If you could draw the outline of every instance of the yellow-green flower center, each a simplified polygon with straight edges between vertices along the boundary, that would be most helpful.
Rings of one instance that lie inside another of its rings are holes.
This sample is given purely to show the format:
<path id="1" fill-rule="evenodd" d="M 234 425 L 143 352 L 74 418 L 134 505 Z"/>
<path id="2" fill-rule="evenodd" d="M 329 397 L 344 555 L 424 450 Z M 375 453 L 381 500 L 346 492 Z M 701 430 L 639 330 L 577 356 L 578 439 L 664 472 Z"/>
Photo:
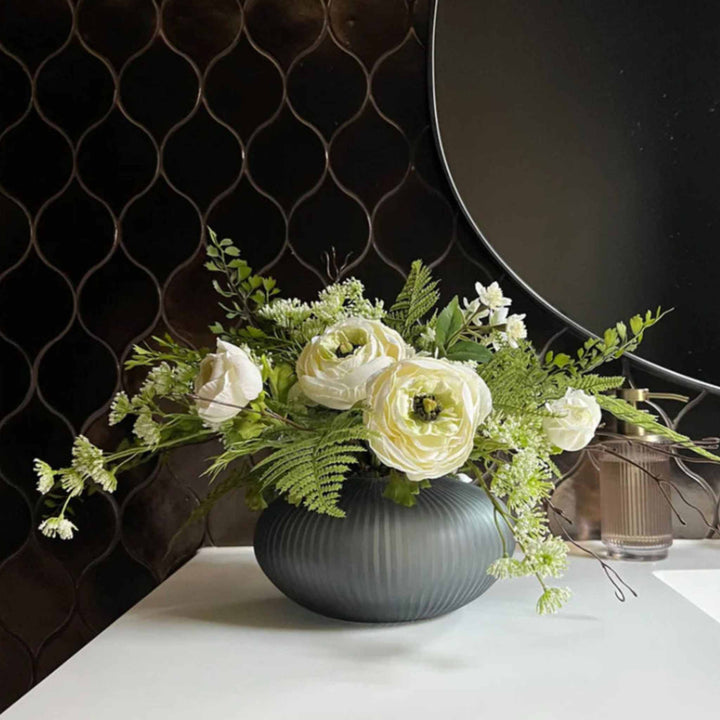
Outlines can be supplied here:
<path id="1" fill-rule="evenodd" d="M 347 340 L 343 340 L 337 347 L 335 351 L 336 357 L 340 358 L 344 358 L 349 356 L 353 354 L 358 348 L 363 346 L 354 344 Z"/>
<path id="2" fill-rule="evenodd" d="M 412 406 L 413 412 L 416 418 L 426 422 L 435 421 L 442 411 L 442 407 L 433 394 L 421 394 L 414 397 Z"/>

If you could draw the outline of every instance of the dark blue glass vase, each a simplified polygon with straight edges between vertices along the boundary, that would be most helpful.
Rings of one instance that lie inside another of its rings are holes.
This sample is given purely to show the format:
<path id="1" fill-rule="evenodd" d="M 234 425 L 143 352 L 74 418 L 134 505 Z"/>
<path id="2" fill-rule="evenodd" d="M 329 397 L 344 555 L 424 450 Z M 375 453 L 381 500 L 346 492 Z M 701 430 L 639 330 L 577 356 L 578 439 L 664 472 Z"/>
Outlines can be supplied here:
<path id="1" fill-rule="evenodd" d="M 382 496 L 386 480 L 366 477 L 352 477 L 345 481 L 340 504 L 348 516 L 339 519 L 307 511 L 280 500 L 270 505 L 259 518 L 255 536 L 255 553 L 260 566 L 270 580 L 288 597 L 309 609 L 330 617 L 363 622 L 401 622 L 433 617 L 450 612 L 474 600 L 492 585 L 494 578 L 487 574 L 488 567 L 503 554 L 503 545 L 494 520 L 492 503 L 480 488 L 449 477 L 432 480 L 432 487 L 421 491 L 413 508 L 406 508 Z M 501 520 L 507 552 L 512 553 L 515 541 Z"/>

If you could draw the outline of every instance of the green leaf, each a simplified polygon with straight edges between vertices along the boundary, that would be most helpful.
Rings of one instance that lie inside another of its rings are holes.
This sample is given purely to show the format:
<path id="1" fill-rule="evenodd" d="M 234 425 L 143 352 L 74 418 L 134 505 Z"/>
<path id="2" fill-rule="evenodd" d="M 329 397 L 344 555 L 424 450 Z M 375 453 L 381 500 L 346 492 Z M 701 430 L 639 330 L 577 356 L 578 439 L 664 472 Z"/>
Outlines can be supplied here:
<path id="1" fill-rule="evenodd" d="M 234 246 L 230 245 L 230 246 L 225 247 L 224 251 L 226 255 L 230 256 L 231 257 L 239 257 L 240 253 L 239 249 Z"/>
<path id="2" fill-rule="evenodd" d="M 273 399 L 282 403 L 286 403 L 290 388 L 295 384 L 296 378 L 293 366 L 288 363 L 279 363 L 272 366 L 266 362 L 264 366 Z"/>
<path id="3" fill-rule="evenodd" d="M 392 470 L 387 484 L 383 492 L 384 497 L 400 505 L 407 507 L 413 507 L 416 503 L 416 499 L 422 489 L 431 487 L 429 480 L 425 480 L 418 482 L 409 480 L 405 474 Z"/>
<path id="4" fill-rule="evenodd" d="M 208 257 L 215 258 L 219 257 L 220 253 L 219 252 L 213 245 L 208 245 L 206 248 L 206 253 Z"/>
<path id="5" fill-rule="evenodd" d="M 461 329 L 464 321 L 463 315 L 460 309 L 457 295 L 451 301 L 439 314 L 436 323 L 436 341 L 438 346 L 442 348 L 446 348 L 448 342 L 452 340 L 454 335 Z"/>
<path id="6" fill-rule="evenodd" d="M 643 328 L 643 318 L 639 315 L 634 315 L 630 320 L 630 327 L 633 335 L 637 335 Z"/>
<path id="7" fill-rule="evenodd" d="M 488 348 L 475 342 L 466 340 L 462 340 L 453 344 L 452 348 L 447 355 L 448 359 L 459 361 L 471 360 L 480 363 L 486 363 L 491 359 L 492 353 Z"/>

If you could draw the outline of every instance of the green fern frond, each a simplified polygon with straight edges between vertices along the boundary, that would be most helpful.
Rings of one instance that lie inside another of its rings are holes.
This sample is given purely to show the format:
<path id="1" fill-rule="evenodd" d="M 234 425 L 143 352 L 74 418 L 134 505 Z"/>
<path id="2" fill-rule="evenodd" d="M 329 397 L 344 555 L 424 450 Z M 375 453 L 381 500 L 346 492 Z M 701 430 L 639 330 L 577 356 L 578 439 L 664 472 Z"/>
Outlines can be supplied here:
<path id="1" fill-rule="evenodd" d="M 702 447 L 693 444 L 689 437 L 677 432 L 657 421 L 656 417 L 650 413 L 646 412 L 619 398 L 606 395 L 597 395 L 596 399 L 602 408 L 621 420 L 641 427 L 652 434 L 659 435 L 690 450 L 703 457 L 720 462 L 720 458 Z"/>
<path id="2" fill-rule="evenodd" d="M 399 332 L 406 340 L 413 341 L 418 333 L 417 323 L 434 308 L 439 299 L 438 282 L 432 278 L 431 271 L 419 259 L 412 263 L 410 272 L 403 288 L 391 308 L 385 322 Z"/>
<path id="3" fill-rule="evenodd" d="M 353 421 L 340 415 L 330 428 L 322 432 L 313 432 L 303 439 L 296 438 L 292 443 L 278 449 L 255 465 L 253 472 L 254 485 L 262 492 L 270 490 L 285 496 L 290 503 L 304 506 L 309 510 L 337 517 L 344 517 L 344 513 L 337 504 L 345 477 L 358 460 L 357 455 L 365 451 L 362 441 L 367 439 L 367 431 L 361 426 L 349 424 Z"/>
<path id="4" fill-rule="evenodd" d="M 606 376 L 606 377 L 594 375 L 579 375 L 575 376 L 554 376 L 555 383 L 557 384 L 559 395 L 560 396 L 569 388 L 580 390 L 593 394 L 603 393 L 622 386 L 625 381 L 624 376 Z"/>

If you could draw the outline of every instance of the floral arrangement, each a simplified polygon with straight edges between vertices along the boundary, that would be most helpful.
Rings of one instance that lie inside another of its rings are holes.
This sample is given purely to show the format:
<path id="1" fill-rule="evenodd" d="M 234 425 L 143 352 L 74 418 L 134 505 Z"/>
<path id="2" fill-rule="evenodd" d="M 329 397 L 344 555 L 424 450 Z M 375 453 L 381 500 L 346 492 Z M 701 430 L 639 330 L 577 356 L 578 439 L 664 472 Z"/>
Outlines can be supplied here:
<path id="1" fill-rule="evenodd" d="M 659 309 L 616 325 L 599 338 L 589 338 L 574 356 L 550 352 L 540 358 L 527 338 L 523 314 L 509 314 L 511 303 L 497 283 L 475 285 L 475 297 L 460 302 L 457 297 L 440 310 L 438 284 L 420 261 L 414 262 L 404 287 L 391 307 L 365 297 L 362 282 L 352 278 L 328 286 L 314 302 L 278 298 L 274 279 L 254 274 L 232 241 L 210 233 L 206 263 L 227 321 L 210 326 L 217 337 L 215 352 L 183 346 L 166 337 L 136 348 L 126 367 L 150 369 L 134 397 L 120 391 L 112 401 L 109 423 L 131 423 L 133 439 L 112 451 L 101 450 L 82 435 L 75 438 L 70 466 L 58 469 L 36 459 L 39 492 L 44 495 L 51 513 L 38 528 L 48 537 L 73 537 L 72 504 L 88 492 L 114 492 L 121 472 L 172 448 L 219 438 L 222 450 L 208 460 L 209 494 L 188 520 L 200 519 L 221 496 L 241 486 L 250 508 L 261 509 L 278 496 L 314 512 L 343 517 L 339 501 L 343 482 L 352 482 L 352 473 L 374 473 L 387 479 L 385 497 L 410 507 L 433 479 L 457 472 L 466 474 L 491 498 L 497 523 L 508 524 L 521 555 L 501 557 L 489 570 L 497 577 L 536 576 L 543 590 L 537 605 L 539 613 L 555 612 L 570 595 L 566 588 L 548 586 L 548 578 L 561 577 L 566 565 L 567 545 L 548 530 L 548 502 L 560 473 L 552 457 L 561 452 L 579 450 L 590 442 L 601 420 L 602 409 L 711 458 L 708 452 L 656 421 L 655 417 L 605 393 L 623 384 L 623 377 L 604 377 L 595 372 L 602 364 L 636 348 L 646 330 L 663 316 Z"/>

